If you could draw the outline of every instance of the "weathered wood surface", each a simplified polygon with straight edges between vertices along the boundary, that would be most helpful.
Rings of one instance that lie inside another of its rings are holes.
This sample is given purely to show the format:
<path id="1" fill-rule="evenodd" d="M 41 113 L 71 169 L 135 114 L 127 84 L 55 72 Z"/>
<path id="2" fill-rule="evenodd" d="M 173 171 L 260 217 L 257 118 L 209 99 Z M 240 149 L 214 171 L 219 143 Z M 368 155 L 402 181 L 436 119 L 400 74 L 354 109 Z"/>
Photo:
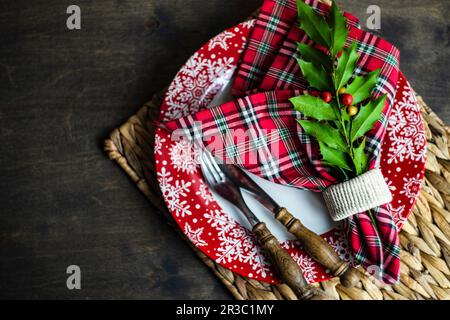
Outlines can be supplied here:
<path id="1" fill-rule="evenodd" d="M 75 1 L 35 0 L 32 4 L 22 0 L 3 1 L 0 5 L 0 121 L 0 298 L 76 298 L 80 299 L 109 298 L 163 299 L 184 298 L 230 298 L 228 293 L 160 216 L 153 214 L 151 206 L 115 164 L 106 159 L 100 143 L 114 127 L 120 124 L 156 92 L 166 85 L 189 55 L 204 42 L 219 31 L 240 21 L 262 2 L 257 0 L 238 1 L 195 0 Z M 377 4 L 382 8 L 382 35 L 400 47 L 402 68 L 416 89 L 433 109 L 449 123 L 448 96 L 450 55 L 448 25 L 449 1 L 421 1 L 379 0 Z M 66 27 L 66 7 L 71 4 L 80 5 L 82 12 L 82 30 L 69 32 Z M 82 271 L 82 289 L 70 291 L 66 287 L 66 266 L 78 264 Z M 339 1 L 364 21 L 366 8 L 372 1 Z"/>

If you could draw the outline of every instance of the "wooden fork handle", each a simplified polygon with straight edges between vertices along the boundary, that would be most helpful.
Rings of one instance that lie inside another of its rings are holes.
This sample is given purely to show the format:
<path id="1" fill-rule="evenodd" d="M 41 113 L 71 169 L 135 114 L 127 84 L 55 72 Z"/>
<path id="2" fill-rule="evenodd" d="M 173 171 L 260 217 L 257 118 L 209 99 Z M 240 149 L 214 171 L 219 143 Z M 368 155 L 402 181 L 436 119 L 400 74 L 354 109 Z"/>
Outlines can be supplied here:
<path id="1" fill-rule="evenodd" d="M 286 227 L 288 231 L 301 241 L 302 245 L 305 250 L 312 258 L 325 267 L 331 270 L 332 273 L 340 278 L 340 282 L 346 287 L 352 287 L 358 283 L 360 279 L 358 271 L 340 258 L 331 246 L 321 237 L 307 228 L 285 208 L 280 208 L 275 215 L 276 219 L 282 223 Z"/>
<path id="2" fill-rule="evenodd" d="M 310 286 L 305 279 L 302 272 L 297 264 L 287 251 L 285 251 L 263 222 L 259 222 L 253 227 L 253 231 L 262 248 L 264 248 L 269 258 L 281 279 L 296 293 L 299 299 L 310 300 L 326 300 L 333 299 L 322 291 Z"/>

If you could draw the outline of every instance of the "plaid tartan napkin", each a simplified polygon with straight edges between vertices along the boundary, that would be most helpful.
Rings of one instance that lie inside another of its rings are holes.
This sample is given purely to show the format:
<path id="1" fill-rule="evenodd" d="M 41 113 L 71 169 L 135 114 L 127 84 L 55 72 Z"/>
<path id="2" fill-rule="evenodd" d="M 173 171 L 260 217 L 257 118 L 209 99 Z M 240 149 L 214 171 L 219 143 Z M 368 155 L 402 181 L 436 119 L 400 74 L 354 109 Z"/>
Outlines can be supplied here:
<path id="1" fill-rule="evenodd" d="M 318 144 L 305 133 L 295 120 L 304 117 L 294 110 L 289 98 L 306 92 L 307 85 L 296 62 L 296 41 L 314 45 L 304 32 L 297 27 L 296 0 L 265 0 L 246 48 L 233 85 L 233 94 L 243 97 L 164 124 L 170 130 L 180 129 L 183 135 L 195 140 L 202 147 L 206 147 L 221 160 L 241 166 L 253 173 L 271 181 L 319 192 L 338 182 L 329 168 L 322 164 Z M 373 225 L 369 215 L 365 212 L 349 217 L 346 222 L 348 242 L 357 261 L 387 283 L 397 283 L 399 275 L 399 244 L 398 233 L 387 205 L 372 209 L 377 226 Z M 350 32 L 347 45 L 356 39 L 361 57 L 358 63 L 357 73 L 362 75 L 381 67 L 381 74 L 373 96 L 387 94 L 388 98 L 381 118 L 367 136 L 366 151 L 370 156 L 369 170 L 379 166 L 379 155 L 389 113 L 395 97 L 398 74 L 399 51 L 388 42 L 360 29 L 356 19 L 346 13 Z M 329 7 L 315 1 L 305 1 L 321 13 L 328 13 Z"/>

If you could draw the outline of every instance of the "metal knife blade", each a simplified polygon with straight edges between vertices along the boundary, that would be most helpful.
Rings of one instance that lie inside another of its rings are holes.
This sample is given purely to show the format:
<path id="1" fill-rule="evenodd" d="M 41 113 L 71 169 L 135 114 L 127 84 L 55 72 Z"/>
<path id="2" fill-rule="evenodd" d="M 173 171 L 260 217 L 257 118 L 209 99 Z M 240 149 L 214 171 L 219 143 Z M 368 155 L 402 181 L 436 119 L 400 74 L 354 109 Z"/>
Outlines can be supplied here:
<path id="1" fill-rule="evenodd" d="M 271 197 L 240 168 L 237 166 L 229 164 L 219 164 L 220 169 L 238 186 L 244 190 L 250 192 L 256 199 L 258 201 L 270 211 L 276 213 L 280 208 L 277 202 Z"/>

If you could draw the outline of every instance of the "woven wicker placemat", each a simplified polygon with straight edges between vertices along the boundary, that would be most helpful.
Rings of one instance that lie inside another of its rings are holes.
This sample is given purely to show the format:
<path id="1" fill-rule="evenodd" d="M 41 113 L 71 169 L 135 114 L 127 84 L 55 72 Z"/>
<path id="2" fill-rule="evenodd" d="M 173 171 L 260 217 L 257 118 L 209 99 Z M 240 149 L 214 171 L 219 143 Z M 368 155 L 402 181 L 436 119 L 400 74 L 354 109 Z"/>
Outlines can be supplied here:
<path id="1" fill-rule="evenodd" d="M 448 138 L 450 134 L 450 129 L 424 102 L 421 97 L 416 95 L 425 121 L 426 135 L 428 143 L 428 149 L 426 165 L 426 177 L 416 204 L 400 234 L 401 248 L 401 280 L 397 285 L 391 286 L 384 285 L 360 269 L 361 273 L 361 282 L 353 288 L 349 289 L 342 286 L 337 278 L 315 285 L 319 286 L 333 297 L 345 300 L 378 299 L 398 300 L 409 299 L 450 299 L 450 160 Z M 109 138 L 105 140 L 104 148 L 110 159 L 115 161 L 128 175 L 155 208 L 155 211 L 165 216 L 169 224 L 186 240 L 197 255 L 228 289 L 235 298 L 240 300 L 255 299 L 271 299 L 275 300 L 298 299 L 293 291 L 285 284 L 272 285 L 244 277 L 220 266 L 194 246 L 190 242 L 176 225 L 166 207 L 158 186 L 154 164 L 153 151 L 155 127 L 153 122 L 158 116 L 164 92 L 161 92 L 148 102 L 123 124 L 112 132 Z"/>

